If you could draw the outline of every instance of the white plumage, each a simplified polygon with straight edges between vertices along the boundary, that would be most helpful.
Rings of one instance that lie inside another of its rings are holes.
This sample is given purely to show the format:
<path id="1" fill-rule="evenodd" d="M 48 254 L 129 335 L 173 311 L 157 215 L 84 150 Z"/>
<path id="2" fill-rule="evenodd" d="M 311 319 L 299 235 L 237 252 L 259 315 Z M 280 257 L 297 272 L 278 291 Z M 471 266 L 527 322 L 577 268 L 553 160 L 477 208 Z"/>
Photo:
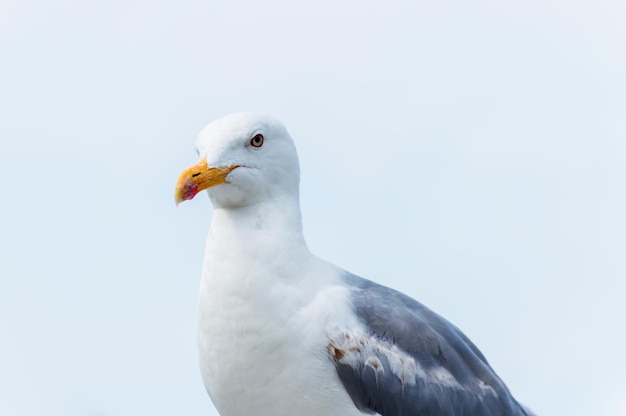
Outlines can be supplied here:
<path id="1" fill-rule="evenodd" d="M 176 191 L 177 203 L 191 198 L 206 188 L 214 208 L 206 249 L 200 292 L 199 343 L 201 373 L 208 393 L 222 416 L 318 416 L 357 416 L 365 412 L 387 415 L 524 415 L 528 414 L 513 398 L 479 351 L 458 329 L 411 298 L 346 272 L 312 255 L 303 239 L 299 199 L 299 166 L 295 147 L 285 127 L 274 118 L 253 113 L 239 113 L 214 121 L 201 132 L 197 144 L 201 162 L 181 174 Z"/>
<path id="2" fill-rule="evenodd" d="M 360 415 L 343 387 L 327 354 L 326 328 L 330 322 L 350 321 L 352 313 L 347 306 L 347 289 L 339 284 L 338 270 L 310 253 L 303 238 L 298 194 L 299 174 L 295 148 L 284 127 L 276 120 L 256 114 L 236 114 L 210 124 L 200 134 L 197 144 L 199 155 L 211 166 L 242 165 L 228 175 L 228 184 L 209 188 L 209 192 L 214 208 L 207 244 L 200 291 L 199 344 L 201 372 L 208 393 L 222 415 Z M 257 131 L 264 135 L 264 146 L 258 149 L 249 145 L 248 141 Z"/>

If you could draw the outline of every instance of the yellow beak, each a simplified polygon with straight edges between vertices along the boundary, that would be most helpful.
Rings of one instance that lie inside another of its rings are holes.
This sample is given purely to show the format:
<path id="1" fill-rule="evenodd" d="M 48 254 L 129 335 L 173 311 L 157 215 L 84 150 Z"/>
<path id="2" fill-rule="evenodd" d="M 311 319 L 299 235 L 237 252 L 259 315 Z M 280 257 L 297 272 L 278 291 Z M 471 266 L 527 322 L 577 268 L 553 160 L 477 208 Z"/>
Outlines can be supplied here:
<path id="1" fill-rule="evenodd" d="M 175 192 L 175 200 L 177 205 L 186 200 L 191 200 L 200 192 L 213 186 L 227 183 L 226 176 L 233 170 L 239 166 L 235 165 L 224 167 L 216 167 L 218 168 L 209 167 L 205 160 L 201 160 L 199 163 L 189 168 L 182 172 L 177 181 Z"/>

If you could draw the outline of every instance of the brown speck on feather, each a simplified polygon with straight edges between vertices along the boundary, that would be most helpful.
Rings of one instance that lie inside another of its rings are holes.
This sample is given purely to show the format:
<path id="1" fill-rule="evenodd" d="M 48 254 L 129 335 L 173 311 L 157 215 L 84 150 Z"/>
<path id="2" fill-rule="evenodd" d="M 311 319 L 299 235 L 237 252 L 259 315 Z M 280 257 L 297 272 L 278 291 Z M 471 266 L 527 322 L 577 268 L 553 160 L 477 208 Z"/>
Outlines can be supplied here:
<path id="1" fill-rule="evenodd" d="M 328 350 L 330 354 L 336 361 L 340 361 L 345 355 L 345 351 L 339 348 L 331 341 L 328 346 Z"/>

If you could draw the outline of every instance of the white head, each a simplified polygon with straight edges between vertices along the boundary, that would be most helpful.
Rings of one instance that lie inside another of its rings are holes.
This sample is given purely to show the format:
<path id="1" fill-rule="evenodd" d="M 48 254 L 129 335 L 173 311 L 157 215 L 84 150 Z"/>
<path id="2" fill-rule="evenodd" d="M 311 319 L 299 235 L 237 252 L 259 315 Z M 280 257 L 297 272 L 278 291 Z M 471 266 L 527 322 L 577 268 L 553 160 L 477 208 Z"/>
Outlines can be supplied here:
<path id="1" fill-rule="evenodd" d="M 299 164 L 295 146 L 284 125 L 273 117 L 256 113 L 235 113 L 213 121 L 200 132 L 196 145 L 201 160 L 180 175 L 176 188 L 175 195 L 177 203 L 191 199 L 200 191 L 207 189 L 212 202 L 216 208 L 231 208 L 248 206 L 281 198 L 297 199 L 299 184 Z"/>

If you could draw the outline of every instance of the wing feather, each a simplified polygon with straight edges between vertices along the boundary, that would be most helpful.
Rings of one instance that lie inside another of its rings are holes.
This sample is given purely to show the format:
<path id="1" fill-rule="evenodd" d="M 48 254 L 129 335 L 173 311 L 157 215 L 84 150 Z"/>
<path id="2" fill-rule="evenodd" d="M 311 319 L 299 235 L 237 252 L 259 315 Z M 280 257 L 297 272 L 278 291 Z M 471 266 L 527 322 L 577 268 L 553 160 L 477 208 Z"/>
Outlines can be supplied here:
<path id="1" fill-rule="evenodd" d="M 363 325 L 364 330 L 339 329 L 329 336 L 329 353 L 334 362 L 340 379 L 357 407 L 365 413 L 376 413 L 386 416 L 528 416 L 532 415 L 517 402 L 477 348 L 459 329 L 415 300 L 399 292 L 351 274 L 346 273 L 343 280 L 351 288 L 354 311 Z"/>

